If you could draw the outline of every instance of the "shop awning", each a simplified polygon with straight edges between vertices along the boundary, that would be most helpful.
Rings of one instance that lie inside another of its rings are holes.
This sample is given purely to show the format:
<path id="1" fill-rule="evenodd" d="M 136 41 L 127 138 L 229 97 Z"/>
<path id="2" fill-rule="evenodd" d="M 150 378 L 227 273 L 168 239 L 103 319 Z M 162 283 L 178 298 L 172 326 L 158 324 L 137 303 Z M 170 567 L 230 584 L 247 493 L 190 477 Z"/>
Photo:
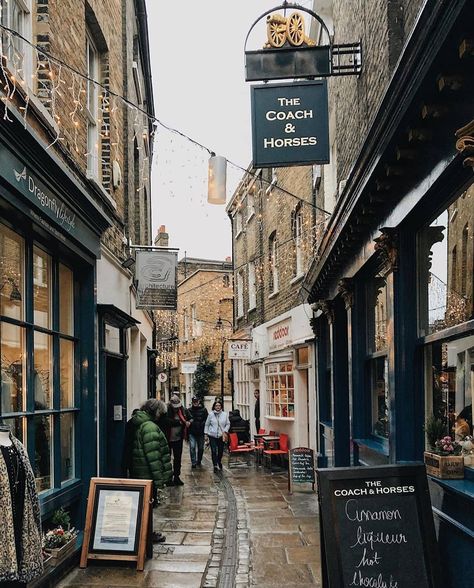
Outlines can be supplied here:
<path id="1" fill-rule="evenodd" d="M 139 321 L 133 317 L 114 305 L 110 304 L 98 304 L 97 309 L 100 314 L 107 323 L 114 327 L 119 328 L 128 328 L 141 323 Z"/>

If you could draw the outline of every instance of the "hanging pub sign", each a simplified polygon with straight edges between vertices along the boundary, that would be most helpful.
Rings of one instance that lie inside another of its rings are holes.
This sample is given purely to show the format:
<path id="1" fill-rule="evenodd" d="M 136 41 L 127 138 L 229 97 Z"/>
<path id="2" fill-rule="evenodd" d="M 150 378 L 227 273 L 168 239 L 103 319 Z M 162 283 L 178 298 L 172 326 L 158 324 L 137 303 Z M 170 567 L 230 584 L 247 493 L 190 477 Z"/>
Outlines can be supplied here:
<path id="1" fill-rule="evenodd" d="M 321 555 L 323 567 L 323 588 L 348 588 L 352 586 L 382 588 L 416 587 L 421 588 L 440 588 L 441 582 L 434 524 L 426 473 L 424 464 L 367 467 L 319 469 L 317 473 L 321 528 Z"/>
<path id="2" fill-rule="evenodd" d="M 252 121 L 253 165 L 257 168 L 276 167 L 297 165 L 322 164 L 329 162 L 329 137 L 327 83 L 325 79 L 309 82 L 296 82 L 289 84 L 270 84 L 252 86 Z"/>
<path id="3" fill-rule="evenodd" d="M 136 253 L 136 267 L 137 295 L 136 308 L 146 309 L 167 310 L 177 310 L 177 251 L 164 250 L 138 250 Z"/>

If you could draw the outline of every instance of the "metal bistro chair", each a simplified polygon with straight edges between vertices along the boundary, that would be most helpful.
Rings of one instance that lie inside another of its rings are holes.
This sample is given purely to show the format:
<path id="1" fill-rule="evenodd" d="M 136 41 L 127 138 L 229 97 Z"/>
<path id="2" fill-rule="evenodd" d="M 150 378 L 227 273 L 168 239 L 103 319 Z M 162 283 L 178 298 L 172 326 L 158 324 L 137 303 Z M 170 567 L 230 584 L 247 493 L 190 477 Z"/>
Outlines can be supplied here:
<path id="1" fill-rule="evenodd" d="M 231 456 L 236 458 L 235 464 L 239 462 L 238 457 L 240 455 L 245 455 L 247 459 L 246 462 L 249 467 L 251 463 L 251 457 L 253 454 L 255 448 L 253 444 L 241 445 L 238 444 L 238 437 L 236 433 L 229 433 L 228 460 L 228 464 L 229 470 L 231 467 Z"/>
<path id="2" fill-rule="evenodd" d="M 263 452 L 264 461 L 268 457 L 270 461 L 270 471 L 272 466 L 272 456 L 280 456 L 280 460 L 283 455 L 287 455 L 289 447 L 289 438 L 287 434 L 281 433 L 279 441 L 279 448 L 266 449 Z"/>

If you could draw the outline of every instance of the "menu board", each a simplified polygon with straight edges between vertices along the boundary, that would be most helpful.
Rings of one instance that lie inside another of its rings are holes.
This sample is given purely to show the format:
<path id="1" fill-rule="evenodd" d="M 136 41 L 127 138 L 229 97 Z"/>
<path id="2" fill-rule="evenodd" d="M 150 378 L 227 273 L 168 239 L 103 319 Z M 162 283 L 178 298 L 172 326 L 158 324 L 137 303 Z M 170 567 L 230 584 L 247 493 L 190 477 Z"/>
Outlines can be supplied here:
<path id="1" fill-rule="evenodd" d="M 426 474 L 424 465 L 391 466 L 325 469 L 317 470 L 321 520 L 322 548 L 326 571 L 325 586 L 336 588 L 367 586 L 378 588 L 434 588 L 440 586 L 437 566 L 435 534 Z"/>
<path id="2" fill-rule="evenodd" d="M 314 452 L 312 449 L 304 447 L 300 447 L 289 450 L 289 487 L 290 492 L 293 484 L 298 484 L 311 483 L 314 489 L 315 478 L 314 459 Z"/>

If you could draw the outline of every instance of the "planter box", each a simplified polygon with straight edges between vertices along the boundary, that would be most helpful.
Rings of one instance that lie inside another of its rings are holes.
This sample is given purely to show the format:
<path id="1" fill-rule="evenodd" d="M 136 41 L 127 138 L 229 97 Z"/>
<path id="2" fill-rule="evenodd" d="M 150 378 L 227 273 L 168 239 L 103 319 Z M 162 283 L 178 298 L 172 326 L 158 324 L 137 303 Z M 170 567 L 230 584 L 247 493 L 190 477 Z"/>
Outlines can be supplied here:
<path id="1" fill-rule="evenodd" d="M 425 452 L 424 455 L 424 460 L 426 467 L 427 474 L 442 479 L 460 479 L 464 478 L 464 460 L 463 456 L 442 456 L 435 453 Z"/>
<path id="2" fill-rule="evenodd" d="M 73 552 L 76 545 L 76 537 L 60 548 L 46 549 L 45 550 L 51 557 L 51 566 L 57 566 Z"/>

